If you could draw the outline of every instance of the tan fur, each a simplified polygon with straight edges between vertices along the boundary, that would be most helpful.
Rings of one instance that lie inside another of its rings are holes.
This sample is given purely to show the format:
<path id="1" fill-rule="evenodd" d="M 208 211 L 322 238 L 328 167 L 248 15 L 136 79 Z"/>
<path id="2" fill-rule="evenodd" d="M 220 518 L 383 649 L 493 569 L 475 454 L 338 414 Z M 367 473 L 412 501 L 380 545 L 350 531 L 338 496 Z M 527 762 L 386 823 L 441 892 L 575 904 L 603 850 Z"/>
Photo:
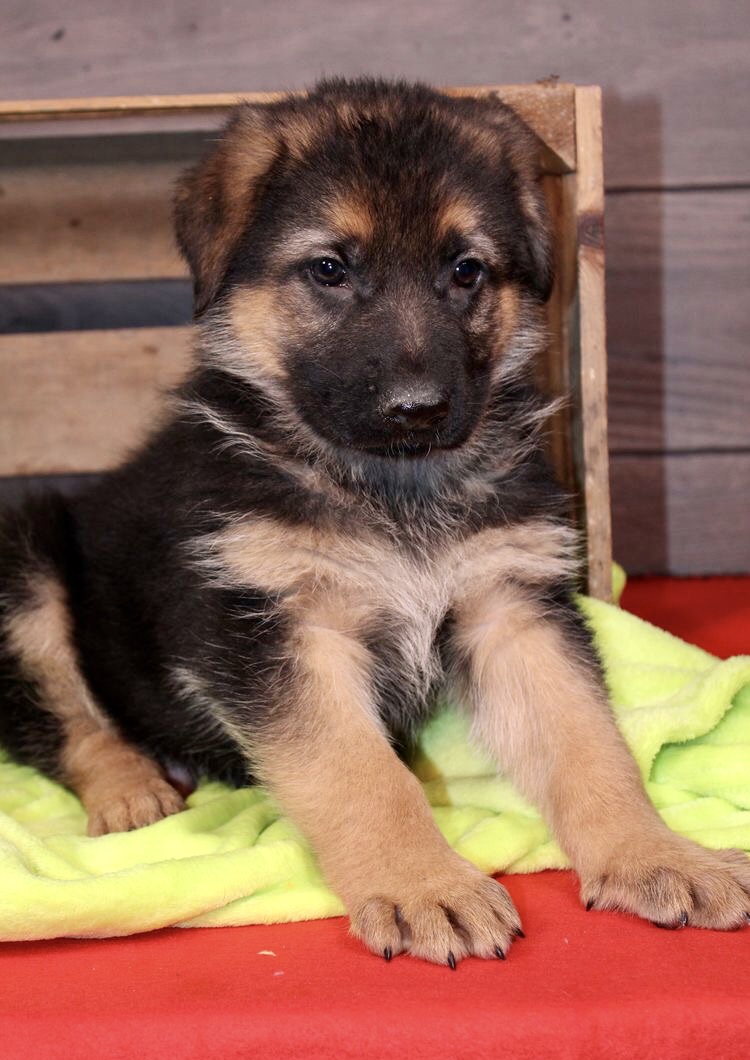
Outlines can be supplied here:
<path id="1" fill-rule="evenodd" d="M 493 326 L 489 343 L 490 355 L 493 361 L 492 376 L 494 382 L 502 384 L 502 380 L 509 378 L 524 370 L 547 342 L 548 325 L 539 306 L 530 302 L 515 285 L 510 284 L 502 286 L 497 300 L 492 307 Z M 546 415 L 552 414 L 548 408 Z"/>
<path id="2" fill-rule="evenodd" d="M 29 587 L 29 601 L 23 608 L 10 615 L 5 626 L 9 646 L 20 661 L 25 672 L 40 685 L 50 710 L 64 721 L 74 721 L 79 718 L 86 718 L 98 728 L 108 728 L 110 723 L 93 699 L 79 671 L 71 639 L 71 621 L 64 590 L 59 581 L 51 576 L 38 575 Z"/>
<path id="3" fill-rule="evenodd" d="M 323 139 L 343 130 L 347 132 L 364 120 L 376 120 L 390 117 L 390 106 L 386 103 L 382 104 L 376 103 L 368 107 L 354 106 L 343 100 L 339 100 L 332 109 L 319 111 L 313 114 L 306 114 L 298 111 L 277 116 L 277 126 L 282 136 L 286 147 L 295 159 L 304 160 L 314 153 Z"/>
<path id="4" fill-rule="evenodd" d="M 492 350 L 496 356 L 501 356 L 510 344 L 512 337 L 518 332 L 521 309 L 521 297 L 518 289 L 515 285 L 507 284 L 500 289 L 495 307 L 494 318 L 495 326 L 493 333 Z"/>
<path id="5" fill-rule="evenodd" d="M 235 341 L 224 345 L 215 342 L 214 349 L 222 366 L 239 375 L 255 382 L 272 384 L 287 377 L 283 362 L 283 351 L 294 331 L 293 319 L 280 303 L 277 291 L 271 285 L 236 289 L 229 298 L 228 316 Z"/>
<path id="6" fill-rule="evenodd" d="M 465 142 L 471 152 L 484 158 L 485 164 L 498 164 L 503 157 L 511 161 L 512 165 L 521 173 L 523 180 L 533 180 L 538 170 L 539 140 L 528 126 L 520 125 L 516 116 L 501 110 L 496 111 L 486 110 L 480 120 L 476 122 L 453 118 L 452 123 L 456 136 Z"/>
<path id="7" fill-rule="evenodd" d="M 442 962 L 472 954 L 489 957 L 508 946 L 519 920 L 505 891 L 456 855 L 440 835 L 418 782 L 392 751 L 378 721 L 369 694 L 370 657 L 359 641 L 336 623 L 336 612 L 316 613 L 300 629 L 296 647 L 298 679 L 296 694 L 295 724 L 266 741 L 256 741 L 255 756 L 261 776 L 313 844 L 325 875 L 350 910 L 353 931 L 375 952 L 396 954 L 406 947 L 415 955 Z"/>
<path id="8" fill-rule="evenodd" d="M 394 607 L 413 615 L 413 605 L 418 600 L 430 610 L 445 608 L 478 579 L 487 586 L 511 577 L 533 582 L 553 580 L 575 570 L 577 535 L 570 527 L 552 522 L 537 521 L 507 528 L 492 528 L 466 538 L 447 542 L 433 557 L 413 555 L 393 542 L 384 531 L 362 529 L 355 533 L 281 523 L 266 516 L 239 520 L 220 531 L 195 539 L 192 549 L 197 562 L 223 582 L 252 584 L 271 593 L 317 587 L 326 582 L 351 586 L 360 599 L 367 599 L 375 609 Z M 429 599 L 441 600 L 438 606 L 429 607 Z"/>
<path id="9" fill-rule="evenodd" d="M 399 624 L 405 657 L 427 683 L 435 673 L 434 640 L 439 625 L 452 605 L 476 584 L 491 585 L 512 577 L 540 583 L 571 572 L 576 566 L 576 535 L 566 526 L 542 522 L 484 531 L 467 539 L 449 542 L 433 557 L 417 556 L 399 548 L 385 533 L 374 530 L 320 531 L 307 526 L 292 526 L 261 517 L 239 520 L 228 528 L 192 542 L 193 561 L 222 585 L 248 584 L 272 594 L 284 594 L 284 608 L 298 619 L 323 606 L 345 616 L 346 631 L 352 635 L 376 628 L 386 614 Z"/>
<path id="10" fill-rule="evenodd" d="M 481 212 L 475 204 L 465 197 L 455 197 L 450 199 L 442 206 L 437 219 L 437 233 L 439 239 L 444 239 L 451 233 L 457 233 L 464 235 L 480 231 L 483 226 L 483 218 Z"/>
<path id="11" fill-rule="evenodd" d="M 284 118 L 280 124 L 280 130 L 283 136 L 285 146 L 293 157 L 297 159 L 306 159 L 315 148 L 320 138 L 322 130 L 322 125 L 319 118 L 297 112 Z"/>
<path id="12" fill-rule="evenodd" d="M 571 769 L 571 763 L 586 756 L 588 747 L 595 742 L 603 775 L 614 775 L 606 790 L 628 790 L 627 779 L 617 767 L 622 764 L 631 778 L 635 777 L 634 761 L 627 754 L 623 764 L 624 746 L 613 729 L 602 690 L 580 661 L 573 657 L 559 630 L 518 587 L 508 585 L 488 591 L 477 586 L 454 611 L 458 644 L 470 660 L 472 678 L 470 691 L 477 735 L 491 749 L 531 801 L 556 822 L 568 805 L 585 805 L 588 788 L 598 788 L 584 769 Z M 582 789 L 569 792 L 569 786 Z"/>
<path id="13" fill-rule="evenodd" d="M 303 426 L 290 406 L 287 386 L 288 374 L 284 361 L 284 350 L 295 343 L 314 340 L 322 335 L 328 326 L 327 318 L 317 314 L 306 289 L 286 290 L 283 297 L 274 285 L 239 286 L 228 296 L 226 309 L 220 320 L 207 321 L 203 326 L 206 348 L 221 367 L 261 388 L 274 399 L 281 414 L 285 414 L 299 426 Z"/>
<path id="14" fill-rule="evenodd" d="M 367 243 L 373 236 L 375 229 L 375 223 L 370 206 L 364 198 L 349 193 L 338 197 L 328 205 L 325 211 L 326 218 L 340 239 L 355 239 L 362 244 Z"/>
<path id="15" fill-rule="evenodd" d="M 327 256 L 334 257 L 336 252 L 331 248 L 337 237 L 329 226 L 316 225 L 300 228 L 286 234 L 279 241 L 275 251 L 276 258 L 285 265 L 292 265 L 297 263 L 301 260 Z"/>
<path id="16" fill-rule="evenodd" d="M 336 99 L 333 113 L 336 127 L 348 132 L 366 122 L 372 122 L 376 123 L 393 120 L 397 115 L 397 110 L 389 99 L 374 99 L 367 102 L 359 101 L 355 104 L 344 99 Z"/>
<path id="17" fill-rule="evenodd" d="M 468 123 L 460 119 L 453 119 L 452 123 L 456 134 L 466 145 L 473 155 L 482 157 L 485 164 L 491 165 L 499 162 L 503 154 L 503 149 L 511 156 L 513 152 L 513 146 L 505 143 L 505 138 L 497 134 L 505 120 L 504 114 L 500 120 L 491 125 Z"/>
<path id="18" fill-rule="evenodd" d="M 154 762 L 123 740 L 93 698 L 80 672 L 72 641 L 70 615 L 62 586 L 54 577 L 39 575 L 31 587 L 31 602 L 10 617 L 6 625 L 8 644 L 19 660 L 26 676 L 38 685 L 45 707 L 59 719 L 64 733 L 61 762 L 66 781 L 80 797 L 89 816 L 88 831 L 91 836 L 125 830 L 151 823 L 182 808 L 182 798 L 165 780 Z"/>
<path id="19" fill-rule="evenodd" d="M 122 739 L 113 729 L 96 729 L 89 725 L 81 725 L 79 720 L 66 726 L 67 738 L 61 759 L 68 783 L 80 798 L 88 815 L 88 835 L 94 836 L 134 829 L 153 823 L 184 808 L 183 798 L 166 780 L 155 762 Z"/>
<path id="20" fill-rule="evenodd" d="M 290 527 L 267 518 L 238 521 L 229 529 L 199 539 L 193 546 L 194 561 L 222 585 L 247 584 L 284 597 L 283 607 L 296 622 L 325 623 L 321 613 L 334 615 L 340 629 L 353 638 L 378 629 L 384 619 L 399 630 L 399 638 L 415 696 L 423 695 L 439 674 L 434 642 L 438 628 L 456 598 L 475 584 L 485 585 L 510 577 L 545 581 L 573 568 L 575 537 L 568 528 L 542 523 L 504 530 L 490 530 L 447 547 L 431 560 L 410 555 L 394 545 L 386 535 L 372 531 L 321 532 L 305 526 Z"/>

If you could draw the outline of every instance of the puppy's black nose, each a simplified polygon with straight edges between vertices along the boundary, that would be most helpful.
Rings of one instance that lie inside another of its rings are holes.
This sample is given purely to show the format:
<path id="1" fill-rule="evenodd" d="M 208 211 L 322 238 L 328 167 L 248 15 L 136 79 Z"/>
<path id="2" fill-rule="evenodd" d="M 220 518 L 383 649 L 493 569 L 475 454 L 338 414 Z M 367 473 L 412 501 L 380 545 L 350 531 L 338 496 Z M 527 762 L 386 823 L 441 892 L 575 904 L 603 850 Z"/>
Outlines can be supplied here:
<path id="1" fill-rule="evenodd" d="M 417 430 L 436 429 L 447 417 L 451 406 L 443 392 L 431 387 L 420 387 L 412 389 L 406 389 L 390 396 L 389 400 L 384 403 L 383 415 L 390 423 L 404 430 Z"/>

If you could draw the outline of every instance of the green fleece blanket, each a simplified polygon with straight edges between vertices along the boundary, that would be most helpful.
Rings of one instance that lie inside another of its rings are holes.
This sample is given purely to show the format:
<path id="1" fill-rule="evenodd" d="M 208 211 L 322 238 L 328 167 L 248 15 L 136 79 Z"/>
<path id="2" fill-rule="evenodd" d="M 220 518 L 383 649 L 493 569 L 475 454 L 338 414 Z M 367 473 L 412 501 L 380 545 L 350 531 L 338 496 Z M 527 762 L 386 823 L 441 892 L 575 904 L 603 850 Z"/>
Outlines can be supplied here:
<path id="1" fill-rule="evenodd" d="M 211 926 L 298 920 L 341 914 L 342 904 L 324 885 L 311 854 L 298 832 L 260 788 L 232 790 L 215 783 L 201 783 L 182 813 L 135 832 L 88 839 L 85 834 L 85 815 L 73 794 L 31 770 L 0 758 L 0 939 L 18 940 L 71 936 L 116 936 L 167 926 Z M 709 846 L 750 848 L 750 655 L 722 661 L 614 607 L 587 598 L 580 603 L 593 628 L 605 663 L 618 722 L 637 759 L 656 807 L 671 827 Z M 494 769 L 491 761 L 469 744 L 466 721 L 446 706 L 424 731 L 414 768 L 423 783 L 439 826 L 454 848 L 486 871 L 528 872 L 568 864 L 539 816 Z"/>

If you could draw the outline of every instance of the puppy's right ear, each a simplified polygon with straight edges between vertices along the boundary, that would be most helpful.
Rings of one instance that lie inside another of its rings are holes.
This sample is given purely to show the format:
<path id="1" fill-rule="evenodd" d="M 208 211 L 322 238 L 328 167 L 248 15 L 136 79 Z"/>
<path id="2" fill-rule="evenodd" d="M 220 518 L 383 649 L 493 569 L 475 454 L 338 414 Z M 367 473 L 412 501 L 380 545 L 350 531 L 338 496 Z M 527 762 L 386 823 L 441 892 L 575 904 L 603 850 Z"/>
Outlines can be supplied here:
<path id="1" fill-rule="evenodd" d="M 177 184 L 174 201 L 176 232 L 178 244 L 190 267 L 193 279 L 196 317 L 209 307 L 216 295 L 227 270 L 232 252 L 243 232 L 257 202 L 267 175 L 279 153 L 280 141 L 270 128 L 263 106 L 244 104 L 237 109 L 227 124 L 217 145 L 207 156 L 183 175 Z"/>

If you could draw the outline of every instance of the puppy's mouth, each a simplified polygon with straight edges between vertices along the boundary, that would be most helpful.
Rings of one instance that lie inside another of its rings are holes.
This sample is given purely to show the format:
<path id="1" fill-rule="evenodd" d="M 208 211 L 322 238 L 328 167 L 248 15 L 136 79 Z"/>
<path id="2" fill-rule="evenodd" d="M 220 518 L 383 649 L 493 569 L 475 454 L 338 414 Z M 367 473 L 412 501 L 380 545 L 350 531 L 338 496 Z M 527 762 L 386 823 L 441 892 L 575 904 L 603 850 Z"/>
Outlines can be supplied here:
<path id="1" fill-rule="evenodd" d="M 384 417 L 360 432 L 352 432 L 346 440 L 350 448 L 385 459 L 413 461 L 426 460 L 439 460 L 441 456 L 461 447 L 473 432 L 474 420 L 447 414 L 439 417 L 439 422 L 430 424 L 424 423 L 418 425 Z"/>
<path id="2" fill-rule="evenodd" d="M 387 458 L 422 459 L 433 457 L 437 458 L 442 453 L 455 448 L 460 444 L 461 439 L 454 439 L 433 433 L 407 432 L 368 441 L 358 441 L 353 447 L 365 452 Z"/>

